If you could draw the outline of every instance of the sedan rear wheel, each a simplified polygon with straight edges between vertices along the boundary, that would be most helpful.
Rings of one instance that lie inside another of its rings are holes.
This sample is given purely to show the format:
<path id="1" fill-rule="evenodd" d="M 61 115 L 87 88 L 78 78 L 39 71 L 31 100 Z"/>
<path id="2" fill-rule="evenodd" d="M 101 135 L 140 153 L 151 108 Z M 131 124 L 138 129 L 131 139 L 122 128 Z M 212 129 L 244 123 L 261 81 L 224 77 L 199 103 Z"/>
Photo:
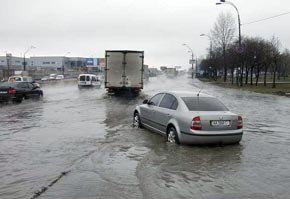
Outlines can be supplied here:
<path id="1" fill-rule="evenodd" d="M 24 97 L 18 97 L 14 99 L 13 98 L 13 103 L 18 103 L 18 104 L 22 102 L 23 98 Z"/>
<path id="2" fill-rule="evenodd" d="M 133 123 L 133 127 L 140 128 L 142 128 L 142 125 L 139 114 L 137 113 L 139 112 L 135 112 L 134 114 Z"/>
<path id="3" fill-rule="evenodd" d="M 177 133 L 175 128 L 174 127 L 170 127 L 167 134 L 167 141 L 171 143 L 174 143 L 179 144 L 179 141 Z"/>

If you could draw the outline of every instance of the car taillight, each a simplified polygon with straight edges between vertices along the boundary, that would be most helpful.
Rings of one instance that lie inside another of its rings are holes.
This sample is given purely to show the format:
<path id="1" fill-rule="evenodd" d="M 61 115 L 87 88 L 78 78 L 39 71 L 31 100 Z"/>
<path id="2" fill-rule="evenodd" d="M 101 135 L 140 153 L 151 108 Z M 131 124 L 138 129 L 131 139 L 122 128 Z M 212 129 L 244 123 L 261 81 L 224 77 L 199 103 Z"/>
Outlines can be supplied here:
<path id="1" fill-rule="evenodd" d="M 10 88 L 8 92 L 8 93 L 13 95 L 14 93 L 15 95 L 16 91 L 14 88 Z"/>
<path id="2" fill-rule="evenodd" d="M 192 130 L 201 130 L 202 129 L 201 125 L 200 116 L 196 116 L 198 117 L 194 117 L 192 120 L 191 127 Z"/>
<path id="3" fill-rule="evenodd" d="M 238 120 L 237 129 L 242 129 L 243 127 L 243 120 L 241 116 L 238 116 Z"/>

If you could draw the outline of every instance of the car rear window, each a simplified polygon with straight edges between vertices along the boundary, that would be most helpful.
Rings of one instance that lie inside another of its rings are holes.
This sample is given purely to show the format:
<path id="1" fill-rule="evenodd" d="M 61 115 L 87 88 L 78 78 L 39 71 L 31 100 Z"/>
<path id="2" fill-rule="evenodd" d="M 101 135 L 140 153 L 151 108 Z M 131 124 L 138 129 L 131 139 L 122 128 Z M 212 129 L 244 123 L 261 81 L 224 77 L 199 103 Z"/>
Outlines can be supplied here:
<path id="1" fill-rule="evenodd" d="M 182 99 L 190 111 L 228 111 L 228 108 L 222 103 L 217 99 L 212 97 L 182 97 Z"/>
<path id="2" fill-rule="evenodd" d="M 1 86 L 6 87 L 13 87 L 18 85 L 20 83 L 18 82 L 5 82 L 1 84 L 0 83 Z"/>
<path id="3" fill-rule="evenodd" d="M 80 76 L 79 80 L 81 81 L 85 81 L 85 76 Z"/>

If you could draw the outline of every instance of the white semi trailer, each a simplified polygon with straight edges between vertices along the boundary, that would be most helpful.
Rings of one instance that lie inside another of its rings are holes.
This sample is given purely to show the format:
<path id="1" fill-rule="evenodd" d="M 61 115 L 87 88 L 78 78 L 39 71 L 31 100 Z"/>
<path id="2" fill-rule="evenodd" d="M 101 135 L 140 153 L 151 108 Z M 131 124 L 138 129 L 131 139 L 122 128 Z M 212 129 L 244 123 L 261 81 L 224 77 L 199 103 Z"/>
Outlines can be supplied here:
<path id="1" fill-rule="evenodd" d="M 129 91 L 135 93 L 139 93 L 143 87 L 143 81 L 144 59 L 144 51 L 140 51 L 118 50 L 107 50 L 105 53 L 106 62 L 105 69 L 105 88 L 110 92 L 117 93 L 125 91 Z"/>

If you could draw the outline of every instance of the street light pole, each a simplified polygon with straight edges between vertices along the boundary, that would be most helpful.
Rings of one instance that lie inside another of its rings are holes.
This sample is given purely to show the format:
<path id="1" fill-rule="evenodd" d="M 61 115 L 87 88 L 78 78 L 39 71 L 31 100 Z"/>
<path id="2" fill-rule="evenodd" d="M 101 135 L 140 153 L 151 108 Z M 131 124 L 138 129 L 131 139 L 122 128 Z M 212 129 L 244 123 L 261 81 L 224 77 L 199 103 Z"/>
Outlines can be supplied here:
<path id="1" fill-rule="evenodd" d="M 35 48 L 37 47 L 31 46 L 24 52 L 23 66 L 24 66 L 23 70 L 26 71 L 26 63 L 25 56 L 29 51 L 30 50 Z"/>
<path id="2" fill-rule="evenodd" d="M 243 65 L 241 63 L 241 54 L 243 50 L 242 48 L 241 41 L 241 23 L 239 11 L 236 5 L 233 3 L 229 1 L 223 0 L 219 0 L 221 1 L 215 4 L 218 5 L 226 4 L 230 5 L 235 8 L 236 12 L 237 12 L 238 20 L 239 36 L 239 50 L 238 48 L 239 57 L 240 61 L 239 59 L 241 69 L 241 73 L 240 86 L 242 86 L 243 82 Z"/>
<path id="3" fill-rule="evenodd" d="M 191 57 L 192 71 L 192 80 L 194 76 L 193 74 L 193 70 L 194 66 L 193 68 L 194 63 L 194 61 L 193 63 L 194 57 L 193 50 L 185 43 L 182 44 L 182 45 L 187 47 L 188 48 L 190 53 L 191 53 Z"/>
<path id="4" fill-rule="evenodd" d="M 210 53 L 209 51 L 210 64 L 212 64 L 212 37 L 207 34 L 202 34 L 199 36 L 207 36 L 209 38 L 210 42 Z"/>
<path id="5" fill-rule="evenodd" d="M 65 59 L 68 54 L 70 54 L 70 52 L 67 52 L 64 57 L 63 63 L 62 66 L 62 75 L 64 75 L 64 69 Z"/>

